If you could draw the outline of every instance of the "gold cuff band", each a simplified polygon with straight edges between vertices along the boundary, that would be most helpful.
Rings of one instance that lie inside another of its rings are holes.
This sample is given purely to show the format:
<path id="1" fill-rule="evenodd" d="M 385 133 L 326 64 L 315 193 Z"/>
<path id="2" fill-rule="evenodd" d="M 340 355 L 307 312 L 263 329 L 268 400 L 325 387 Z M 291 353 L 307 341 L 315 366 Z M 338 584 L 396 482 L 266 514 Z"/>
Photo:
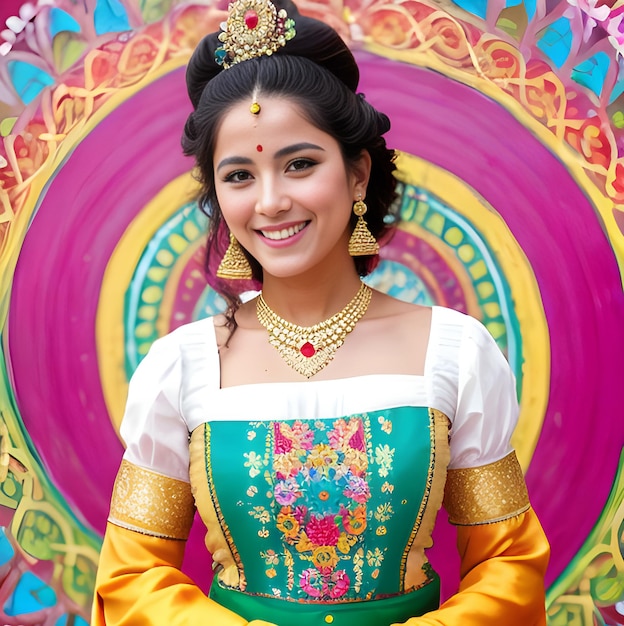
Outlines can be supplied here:
<path id="1" fill-rule="evenodd" d="M 530 506 L 523 474 L 515 453 L 514 451 L 501 460 L 481 467 L 449 470 L 445 490 L 444 504 L 451 523 L 457 525 L 476 525 L 497 522 L 516 516 L 526 511 Z"/>
<path id="2" fill-rule="evenodd" d="M 163 538 L 183 540 L 187 540 L 193 520 L 195 508 L 190 484 L 137 466 L 123 459 L 116 479 L 111 502 L 109 521 L 118 526 L 145 534 Z"/>

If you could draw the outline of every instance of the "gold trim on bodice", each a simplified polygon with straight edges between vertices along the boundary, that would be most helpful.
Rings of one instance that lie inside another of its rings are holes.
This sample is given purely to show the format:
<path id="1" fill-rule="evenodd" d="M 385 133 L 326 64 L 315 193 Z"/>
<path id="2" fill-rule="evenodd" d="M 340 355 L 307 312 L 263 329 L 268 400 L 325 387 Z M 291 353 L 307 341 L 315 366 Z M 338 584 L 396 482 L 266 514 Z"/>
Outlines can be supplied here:
<path id="1" fill-rule="evenodd" d="M 152 536 L 170 539 L 187 540 L 193 520 L 195 509 L 190 484 L 137 466 L 124 459 L 117 475 L 112 496 L 109 521 L 118 526 Z"/>
<path id="2" fill-rule="evenodd" d="M 423 570 L 423 566 L 427 561 L 425 550 L 431 547 L 432 543 L 431 537 L 436 518 L 443 499 L 446 474 L 450 456 L 450 452 L 448 436 L 450 422 L 445 414 L 435 409 L 430 409 L 429 414 L 431 425 L 431 451 L 426 490 L 422 501 L 417 519 L 408 544 L 408 552 L 404 555 L 401 572 L 402 582 L 402 587 L 406 591 L 420 587 L 426 580 L 426 576 Z"/>
<path id="3" fill-rule="evenodd" d="M 190 477 L 200 515 L 208 531 L 205 536 L 205 544 L 212 557 L 216 577 L 226 586 L 244 590 L 246 583 L 240 559 L 221 513 L 212 478 L 212 468 L 207 453 L 210 446 L 210 425 L 206 423 L 197 427 L 191 434 L 190 449 Z"/>
<path id="4" fill-rule="evenodd" d="M 445 492 L 444 505 L 448 513 L 450 523 L 457 525 L 476 525 L 497 522 L 516 516 L 526 511 L 530 506 L 524 478 L 515 451 L 500 460 L 480 467 L 449 470 Z"/>

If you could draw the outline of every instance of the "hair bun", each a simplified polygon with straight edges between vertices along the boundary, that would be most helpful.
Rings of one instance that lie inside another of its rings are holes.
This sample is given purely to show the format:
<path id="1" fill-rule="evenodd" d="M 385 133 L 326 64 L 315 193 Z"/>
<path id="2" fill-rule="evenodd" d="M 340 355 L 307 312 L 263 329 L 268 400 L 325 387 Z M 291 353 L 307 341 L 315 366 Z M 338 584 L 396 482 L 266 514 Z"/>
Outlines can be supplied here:
<path id="1" fill-rule="evenodd" d="M 215 50 L 220 44 L 217 31 L 206 36 L 199 42 L 188 63 L 186 71 L 186 77 L 187 91 L 192 105 L 196 109 L 206 84 L 223 70 L 215 61 Z"/>
<path id="2" fill-rule="evenodd" d="M 295 22 L 296 36 L 273 54 L 300 56 L 308 59 L 331 72 L 354 93 L 359 81 L 359 71 L 353 55 L 343 40 L 333 28 L 319 20 L 301 15 L 292 0 L 275 0 L 274 4 L 277 10 L 284 9 Z M 198 44 L 189 61 L 186 72 L 187 91 L 193 107 L 197 108 L 205 86 L 225 69 L 215 61 L 215 50 L 222 45 L 218 38 L 221 31 L 206 35 Z"/>

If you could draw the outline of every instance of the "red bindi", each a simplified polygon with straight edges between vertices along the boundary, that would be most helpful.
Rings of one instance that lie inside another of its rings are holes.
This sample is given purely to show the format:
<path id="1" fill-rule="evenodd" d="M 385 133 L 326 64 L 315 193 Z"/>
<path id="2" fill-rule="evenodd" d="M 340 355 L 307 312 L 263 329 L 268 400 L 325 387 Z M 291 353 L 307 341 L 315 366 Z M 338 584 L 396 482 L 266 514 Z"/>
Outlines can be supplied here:
<path id="1" fill-rule="evenodd" d="M 259 144 L 258 144 L 256 148 L 256 149 L 258 152 L 262 152 L 263 150 L 263 146 Z"/>

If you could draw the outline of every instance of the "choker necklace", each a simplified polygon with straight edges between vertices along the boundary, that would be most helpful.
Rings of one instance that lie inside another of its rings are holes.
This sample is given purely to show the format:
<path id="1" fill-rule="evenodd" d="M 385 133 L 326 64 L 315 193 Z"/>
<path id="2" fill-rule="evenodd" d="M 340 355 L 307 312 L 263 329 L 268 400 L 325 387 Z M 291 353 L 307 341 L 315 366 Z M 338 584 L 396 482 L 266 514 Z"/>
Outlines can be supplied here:
<path id="1" fill-rule="evenodd" d="M 262 293 L 258 296 L 256 309 L 258 320 L 269 332 L 269 343 L 274 346 L 287 364 L 300 374 L 308 378 L 314 375 L 329 364 L 338 348 L 343 345 L 346 335 L 354 329 L 355 325 L 366 312 L 372 296 L 372 289 L 362 282 L 356 295 L 343 309 L 326 320 L 310 327 L 299 326 L 283 319 L 268 306 L 263 297 Z"/>

